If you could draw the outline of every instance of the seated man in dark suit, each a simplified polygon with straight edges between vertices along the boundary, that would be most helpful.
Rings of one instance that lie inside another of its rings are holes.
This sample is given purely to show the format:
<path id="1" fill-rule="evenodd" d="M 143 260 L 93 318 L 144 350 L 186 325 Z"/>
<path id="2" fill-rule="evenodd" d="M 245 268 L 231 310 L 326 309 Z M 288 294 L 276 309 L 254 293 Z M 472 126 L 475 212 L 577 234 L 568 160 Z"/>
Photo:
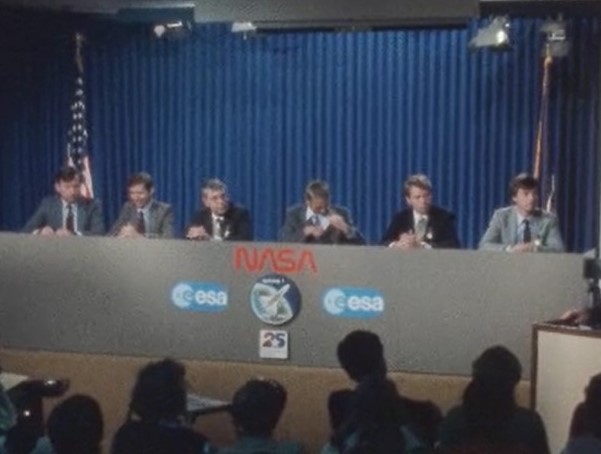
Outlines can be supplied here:
<path id="1" fill-rule="evenodd" d="M 153 199 L 154 191 L 154 184 L 151 176 L 144 172 L 130 176 L 127 184 L 128 200 L 123 206 L 117 220 L 111 229 L 109 235 L 127 238 L 145 237 L 150 238 L 173 238 L 173 212 L 170 205 Z"/>
<path id="2" fill-rule="evenodd" d="M 459 248 L 460 246 L 454 223 L 455 216 L 450 212 L 432 204 L 432 186 L 430 180 L 424 175 L 412 175 L 405 182 L 403 191 L 408 208 L 396 213 L 383 236 L 381 243 L 388 246 L 402 249 L 431 248 Z"/>
<path id="3" fill-rule="evenodd" d="M 279 237 L 281 241 L 329 244 L 365 244 L 364 238 L 353 224 L 349 211 L 345 207 L 331 205 L 329 186 L 326 182 L 316 180 L 308 183 L 305 189 L 304 203 L 293 206 L 287 210 L 284 223 L 280 231 Z"/>
<path id="4" fill-rule="evenodd" d="M 45 197 L 42 201 L 33 215 L 22 229 L 22 232 L 38 234 L 46 236 L 99 235 L 104 234 L 104 224 L 100 201 L 92 199 L 86 199 L 81 196 L 82 175 L 73 167 L 63 167 L 56 174 L 54 180 L 54 188 L 57 195 Z"/>
<path id="5" fill-rule="evenodd" d="M 186 238 L 195 240 L 240 241 L 251 241 L 253 237 L 252 223 L 249 211 L 245 208 L 230 201 L 226 185 L 220 179 L 209 179 L 203 185 L 201 191 L 204 208 L 195 213 L 186 232 Z"/>
<path id="6" fill-rule="evenodd" d="M 538 196 L 539 185 L 537 180 L 529 174 L 523 173 L 513 178 L 510 184 L 509 192 L 513 205 L 495 210 L 488 228 L 480 241 L 479 249 L 485 250 L 519 252 L 564 252 L 564 247 L 560 232 L 557 218 L 554 214 L 541 210 L 538 206 Z"/>

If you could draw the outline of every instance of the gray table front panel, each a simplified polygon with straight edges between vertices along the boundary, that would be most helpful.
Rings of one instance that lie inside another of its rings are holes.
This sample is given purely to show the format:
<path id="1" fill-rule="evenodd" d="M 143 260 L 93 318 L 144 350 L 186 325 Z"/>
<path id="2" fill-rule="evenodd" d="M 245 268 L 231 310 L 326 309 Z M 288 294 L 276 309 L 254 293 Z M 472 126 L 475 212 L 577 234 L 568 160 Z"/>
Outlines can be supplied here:
<path id="1" fill-rule="evenodd" d="M 0 340 L 2 347 L 126 355 L 168 356 L 206 360 L 258 362 L 258 332 L 267 326 L 254 316 L 249 303 L 250 290 L 258 278 L 272 270 L 251 273 L 234 269 L 235 244 L 204 243 L 175 240 L 125 240 L 110 238 L 45 238 L 15 234 L 0 234 Z M 317 273 L 307 270 L 291 275 L 302 293 L 302 308 L 298 316 L 284 327 L 290 334 L 290 358 L 287 364 L 310 366 L 338 366 L 335 353 L 337 343 L 347 332 L 360 327 L 381 334 L 391 370 L 468 374 L 471 362 L 487 345 L 505 344 L 521 358 L 526 372 L 529 368 L 531 324 L 557 316 L 583 298 L 582 257 L 577 255 L 514 254 L 471 251 L 423 251 L 405 252 L 375 247 L 298 246 L 250 243 L 245 247 L 307 249 L 314 255 Z M 321 297 L 327 287 L 366 287 L 378 289 L 385 297 L 385 312 L 378 318 L 368 320 L 337 318 L 324 311 Z M 189 312 L 179 309 L 171 302 L 171 289 L 180 281 L 219 282 L 227 287 L 230 301 L 225 311 L 216 313 Z"/>

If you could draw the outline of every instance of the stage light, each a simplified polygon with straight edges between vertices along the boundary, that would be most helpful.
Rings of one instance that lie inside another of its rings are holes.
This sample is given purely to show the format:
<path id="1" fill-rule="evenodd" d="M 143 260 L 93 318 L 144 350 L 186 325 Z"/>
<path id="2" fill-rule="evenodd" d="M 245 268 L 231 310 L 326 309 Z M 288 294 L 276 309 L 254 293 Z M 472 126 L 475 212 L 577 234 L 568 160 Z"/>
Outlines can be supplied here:
<path id="1" fill-rule="evenodd" d="M 491 19 L 489 24 L 479 29 L 478 30 L 475 37 L 470 41 L 469 46 L 471 50 L 486 48 L 494 50 L 507 50 L 511 48 L 510 33 L 510 22 L 508 16 L 496 16 Z"/>

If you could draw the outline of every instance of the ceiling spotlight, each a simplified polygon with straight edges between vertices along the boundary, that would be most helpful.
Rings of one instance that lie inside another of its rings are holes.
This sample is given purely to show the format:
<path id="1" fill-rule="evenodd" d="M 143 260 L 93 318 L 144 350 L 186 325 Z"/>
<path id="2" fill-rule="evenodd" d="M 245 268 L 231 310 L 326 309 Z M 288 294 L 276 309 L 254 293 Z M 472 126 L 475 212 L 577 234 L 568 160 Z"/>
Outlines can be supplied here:
<path id="1" fill-rule="evenodd" d="M 545 35 L 545 40 L 542 51 L 543 57 L 550 57 L 561 58 L 565 57 L 569 54 L 570 46 L 570 42 L 567 37 L 566 28 L 566 24 L 561 16 L 556 20 L 548 20 L 543 23 L 539 31 Z"/>
<path id="2" fill-rule="evenodd" d="M 175 22 L 166 23 L 162 24 L 158 24 L 153 27 L 153 32 L 154 36 L 160 39 L 180 39 L 189 36 L 192 30 L 192 24 L 187 21 L 177 21 Z"/>
<path id="3" fill-rule="evenodd" d="M 506 50 L 511 47 L 509 30 L 510 32 L 510 22 L 508 16 L 494 16 L 488 25 L 479 29 L 478 30 L 475 37 L 470 40 L 469 47 L 473 50 L 483 48 L 487 48 L 495 50 Z"/>

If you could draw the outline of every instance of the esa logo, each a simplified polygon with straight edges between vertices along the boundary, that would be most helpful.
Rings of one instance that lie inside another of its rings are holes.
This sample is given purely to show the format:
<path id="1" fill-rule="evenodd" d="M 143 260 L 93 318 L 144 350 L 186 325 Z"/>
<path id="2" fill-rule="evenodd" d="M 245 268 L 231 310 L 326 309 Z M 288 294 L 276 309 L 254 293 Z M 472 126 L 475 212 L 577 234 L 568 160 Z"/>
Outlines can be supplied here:
<path id="1" fill-rule="evenodd" d="M 323 306 L 326 312 L 334 316 L 350 318 L 368 319 L 378 317 L 384 312 L 385 304 L 384 298 L 378 290 L 366 288 L 331 288 L 326 290 L 323 296 Z"/>
<path id="2" fill-rule="evenodd" d="M 183 310 L 203 312 L 220 312 L 226 309 L 228 302 L 228 296 L 226 288 L 222 284 L 207 282 L 179 282 L 173 288 L 171 292 L 171 299 L 174 305 Z"/>

